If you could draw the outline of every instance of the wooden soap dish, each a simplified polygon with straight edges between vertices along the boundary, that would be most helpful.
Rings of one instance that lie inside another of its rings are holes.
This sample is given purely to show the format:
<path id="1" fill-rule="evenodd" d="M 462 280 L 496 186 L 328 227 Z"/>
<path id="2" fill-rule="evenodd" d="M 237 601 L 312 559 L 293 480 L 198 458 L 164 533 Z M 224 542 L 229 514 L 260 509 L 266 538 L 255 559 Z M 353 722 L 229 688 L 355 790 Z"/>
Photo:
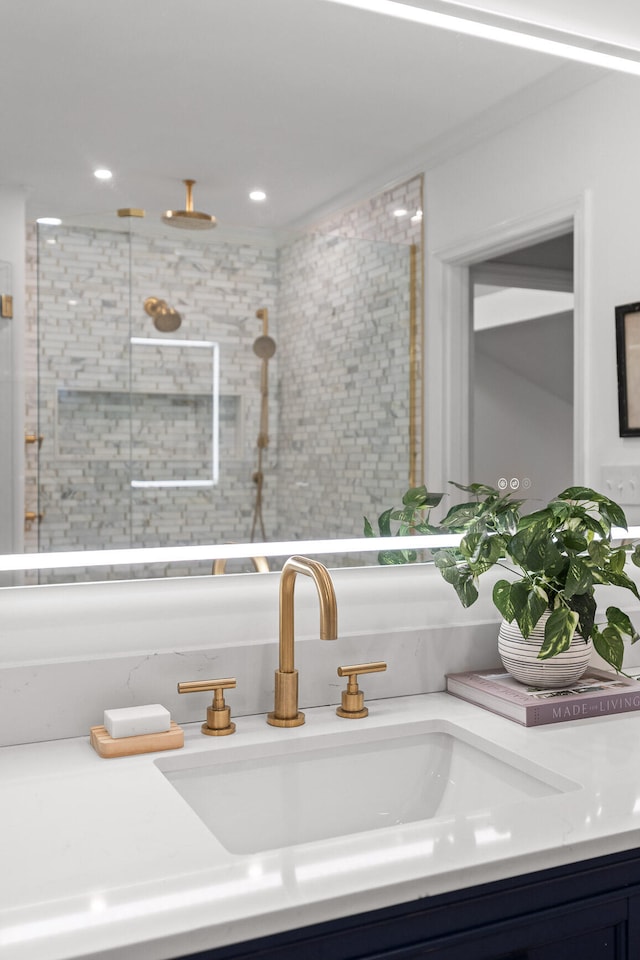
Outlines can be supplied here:
<path id="1" fill-rule="evenodd" d="M 114 739 L 108 733 L 103 725 L 90 727 L 90 744 L 102 758 L 110 758 L 128 756 L 158 751 L 181 748 L 184 744 L 184 730 L 176 723 L 171 721 L 170 730 L 158 733 L 139 735 Z"/>

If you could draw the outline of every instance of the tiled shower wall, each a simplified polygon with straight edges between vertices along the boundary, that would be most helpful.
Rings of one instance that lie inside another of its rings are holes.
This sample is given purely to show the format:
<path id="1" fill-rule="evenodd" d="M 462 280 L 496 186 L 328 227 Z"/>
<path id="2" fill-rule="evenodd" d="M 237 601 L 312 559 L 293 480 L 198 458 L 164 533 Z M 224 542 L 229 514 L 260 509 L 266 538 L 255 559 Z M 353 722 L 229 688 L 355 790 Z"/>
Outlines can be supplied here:
<path id="1" fill-rule="evenodd" d="M 279 364 L 278 530 L 296 538 L 363 536 L 363 513 L 375 519 L 382 510 L 398 502 L 407 485 L 408 466 L 409 390 L 408 318 L 409 314 L 409 254 L 406 246 L 315 235 L 303 237 L 280 252 L 279 332 L 286 345 Z"/>
<path id="2" fill-rule="evenodd" d="M 362 537 L 364 514 L 374 523 L 380 512 L 400 502 L 410 476 L 409 421 L 410 325 L 410 250 L 415 247 L 416 352 L 421 350 L 422 179 L 418 177 L 388 190 L 326 220 L 279 250 L 278 318 L 280 337 L 286 345 L 279 364 L 278 528 L 282 537 Z M 419 369 L 415 385 L 416 417 L 422 405 Z M 373 562 L 372 554 L 348 557 L 348 563 Z M 421 482 L 420 458 L 415 481 Z"/>
<path id="3" fill-rule="evenodd" d="M 60 228 L 41 232 L 36 286 L 36 231 L 30 231 L 28 255 L 30 324 L 35 333 L 36 289 L 39 302 L 39 432 L 45 435 L 40 454 L 38 509 L 43 513 L 37 545 L 33 524 L 28 549 L 50 550 L 249 539 L 253 514 L 260 400 L 260 362 L 251 347 L 263 328 L 255 310 L 266 306 L 277 351 L 270 363 L 270 445 L 264 455 L 264 520 L 268 539 L 362 534 L 362 513 L 373 515 L 397 500 L 407 486 L 409 269 L 408 245 L 420 237 L 420 224 L 391 216 L 399 203 L 415 211 L 421 200 L 418 180 L 358 207 L 276 249 L 275 245 L 144 237 L 94 229 Z M 130 336 L 216 341 L 220 349 L 220 483 L 211 489 L 132 488 L 130 480 L 204 477 L 210 452 L 210 352 L 181 347 L 130 346 Z M 161 297 L 182 314 L 182 326 L 174 333 L 158 334 L 142 306 L 147 296 Z M 27 429 L 34 429 L 34 390 L 28 398 Z M 128 575 L 187 572 L 182 565 L 179 570 L 136 570 Z M 29 471 L 27 497 L 34 499 L 33 469 Z M 209 572 L 206 563 L 188 572 Z"/>

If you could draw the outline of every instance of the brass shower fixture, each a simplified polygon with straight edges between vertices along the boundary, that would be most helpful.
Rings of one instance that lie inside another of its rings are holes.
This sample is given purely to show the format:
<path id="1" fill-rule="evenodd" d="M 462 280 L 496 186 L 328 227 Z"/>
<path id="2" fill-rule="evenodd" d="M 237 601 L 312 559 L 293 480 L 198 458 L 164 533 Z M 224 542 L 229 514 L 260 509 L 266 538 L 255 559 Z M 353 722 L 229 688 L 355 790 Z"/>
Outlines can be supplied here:
<path id="1" fill-rule="evenodd" d="M 254 352 L 261 361 L 261 404 L 259 434 L 257 439 L 258 455 L 257 468 L 252 477 L 253 481 L 256 485 L 256 495 L 250 539 L 254 540 L 257 525 L 259 524 L 263 541 L 267 539 L 264 524 L 262 512 L 262 499 L 264 475 L 262 469 L 262 456 L 269 443 L 268 426 L 268 361 L 275 354 L 276 348 L 275 342 L 268 334 L 268 308 L 261 308 L 256 311 L 256 318 L 262 320 L 263 332 L 254 342 L 253 347 Z"/>
<path id="2" fill-rule="evenodd" d="M 180 327 L 182 320 L 180 313 L 166 303 L 166 301 L 156 297 L 148 297 L 144 302 L 144 306 L 145 312 L 152 318 L 155 328 L 161 332 L 172 332 L 176 330 Z"/>
<path id="3" fill-rule="evenodd" d="M 275 353 L 276 349 L 275 341 L 268 335 L 268 312 L 267 308 L 261 308 L 256 311 L 256 318 L 263 320 L 263 334 L 254 341 L 253 348 L 254 353 L 261 359 L 266 360 L 270 359 Z"/>
<path id="4" fill-rule="evenodd" d="M 162 217 L 162 220 L 165 224 L 183 229 L 201 230 L 214 228 L 217 222 L 215 216 L 193 210 L 192 188 L 196 181 L 189 179 L 183 181 L 186 188 L 186 195 L 185 210 L 167 210 Z"/>

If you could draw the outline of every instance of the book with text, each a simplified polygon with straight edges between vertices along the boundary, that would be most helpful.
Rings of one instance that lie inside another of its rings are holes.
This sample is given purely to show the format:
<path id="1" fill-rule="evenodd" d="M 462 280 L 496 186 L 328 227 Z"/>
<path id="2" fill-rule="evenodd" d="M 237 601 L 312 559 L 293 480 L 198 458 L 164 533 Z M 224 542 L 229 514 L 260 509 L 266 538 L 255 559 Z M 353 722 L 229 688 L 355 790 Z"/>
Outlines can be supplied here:
<path id="1" fill-rule="evenodd" d="M 605 715 L 640 710 L 640 681 L 590 668 L 579 681 L 566 688 L 537 689 L 524 685 L 512 678 L 505 670 L 497 669 L 460 673 L 447 675 L 447 691 L 454 695 L 526 726 L 532 726 Z"/>

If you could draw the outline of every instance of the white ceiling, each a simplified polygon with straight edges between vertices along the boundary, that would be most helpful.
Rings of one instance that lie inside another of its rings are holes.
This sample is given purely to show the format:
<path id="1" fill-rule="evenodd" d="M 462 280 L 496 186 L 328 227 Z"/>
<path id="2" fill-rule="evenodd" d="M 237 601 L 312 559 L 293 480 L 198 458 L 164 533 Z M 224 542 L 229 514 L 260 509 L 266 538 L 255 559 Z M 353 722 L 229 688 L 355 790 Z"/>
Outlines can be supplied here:
<path id="1" fill-rule="evenodd" d="M 456 140 L 469 124 L 490 115 L 518 98 L 555 71 L 558 95 L 570 69 L 557 59 L 315 0 L 0 0 L 0 138 L 0 184 L 25 186 L 28 215 L 70 218 L 129 206 L 142 207 L 154 218 L 167 207 L 184 208 L 183 177 L 195 178 L 195 208 L 217 215 L 221 224 L 277 229 L 292 225 L 373 185 L 381 186 L 409 169 L 436 144 Z M 98 183 L 91 174 L 96 166 L 108 166 L 115 174 L 111 183 Z M 246 199 L 250 189 L 260 186 L 268 192 L 268 202 L 259 206 Z M 601 75 L 592 68 L 581 68 L 580 83 Z"/>

